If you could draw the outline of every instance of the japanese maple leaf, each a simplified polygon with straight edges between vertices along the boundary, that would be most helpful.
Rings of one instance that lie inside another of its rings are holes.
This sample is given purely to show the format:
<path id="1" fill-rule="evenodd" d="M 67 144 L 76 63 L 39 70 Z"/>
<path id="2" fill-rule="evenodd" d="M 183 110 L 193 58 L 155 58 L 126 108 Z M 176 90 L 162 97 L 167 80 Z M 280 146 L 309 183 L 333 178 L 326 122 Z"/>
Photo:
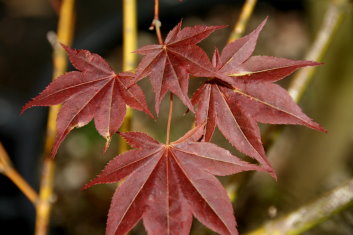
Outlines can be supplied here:
<path id="1" fill-rule="evenodd" d="M 168 145 L 162 144 L 143 133 L 131 132 L 121 134 L 134 149 L 124 153 L 111 160 L 98 177 L 84 187 L 87 188 L 96 184 L 117 182 L 122 181 L 113 196 L 108 216 L 106 235 L 125 234 L 130 230 L 142 219 L 148 234 L 174 234 L 178 235 L 189 234 L 193 215 L 203 224 L 220 234 L 237 234 L 236 225 L 232 207 L 224 188 L 214 175 L 222 176 L 250 170 L 265 170 L 260 167 L 243 161 L 234 156 L 228 151 L 208 142 L 197 142 L 201 137 L 204 127 L 198 127 L 193 129 L 180 139 Z"/>
<path id="2" fill-rule="evenodd" d="M 106 148 L 108 147 L 111 137 L 118 129 L 122 124 L 126 111 L 126 104 L 138 110 L 143 111 L 153 117 L 149 110 L 142 90 L 136 83 L 135 76 L 131 73 L 122 73 L 116 74 L 105 60 L 98 55 L 85 50 L 75 50 L 63 45 L 62 45 L 68 54 L 71 62 L 78 71 L 68 72 L 51 82 L 45 90 L 22 108 L 22 112 L 33 106 L 47 106 L 59 104 L 63 104 L 58 114 L 56 139 L 52 151 L 52 156 L 56 155 L 59 146 L 69 132 L 75 127 L 81 127 L 87 124 L 93 119 L 97 130 L 107 141 Z"/>
<path id="3" fill-rule="evenodd" d="M 232 81 L 228 84 L 218 79 L 213 79 L 205 83 L 197 90 L 193 96 L 192 101 L 196 108 L 196 123 L 198 124 L 206 122 L 204 140 L 210 141 L 216 126 L 231 144 L 240 151 L 254 158 L 264 165 L 270 167 L 270 163 L 267 160 L 261 140 L 260 132 L 258 127 L 257 122 L 274 124 L 297 124 L 306 126 L 321 131 L 325 131 L 321 126 L 313 121 L 303 113 L 297 104 L 292 100 L 287 91 L 272 82 L 279 80 L 292 73 L 299 68 L 306 66 L 314 66 L 320 64 L 312 61 L 298 61 L 280 58 L 265 56 L 251 56 L 255 48 L 256 42 L 260 32 L 266 22 L 266 19 L 252 33 L 225 46 L 220 56 L 216 49 L 212 61 L 213 65 L 219 72 L 232 77 Z"/>
<path id="4" fill-rule="evenodd" d="M 141 61 L 137 68 L 137 74 L 138 80 L 148 75 L 155 95 L 155 109 L 158 114 L 159 107 L 162 100 L 166 93 L 170 91 L 180 98 L 180 99 L 190 110 L 194 110 L 188 97 L 188 82 L 189 74 L 201 77 L 213 77 L 218 75 L 213 67 L 206 53 L 199 47 L 196 44 L 207 37 L 213 32 L 225 26 L 206 26 L 200 25 L 181 29 L 181 21 L 174 29 L 170 31 L 162 45 L 146 45 L 135 52 L 144 55 L 145 55 Z M 226 76 L 219 74 L 220 78 L 225 80 L 230 79 Z"/>

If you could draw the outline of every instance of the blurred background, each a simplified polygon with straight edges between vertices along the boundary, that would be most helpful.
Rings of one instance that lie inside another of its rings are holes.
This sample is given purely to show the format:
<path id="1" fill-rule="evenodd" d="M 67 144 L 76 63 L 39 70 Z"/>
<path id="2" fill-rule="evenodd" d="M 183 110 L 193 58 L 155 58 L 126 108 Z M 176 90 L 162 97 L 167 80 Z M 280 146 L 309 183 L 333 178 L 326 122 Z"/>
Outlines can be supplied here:
<path id="1" fill-rule="evenodd" d="M 316 198 L 353 177 L 353 25 L 352 8 L 346 8 L 346 15 L 333 40 L 323 61 L 300 103 L 304 111 L 328 130 L 328 135 L 297 126 L 287 126 L 268 153 L 270 159 L 279 176 L 277 182 L 265 174 L 256 174 L 242 186 L 235 205 L 235 210 L 240 232 L 248 231 L 259 226 L 265 221 L 287 213 Z M 31 98 L 37 95 L 51 80 L 52 68 L 52 49 L 47 39 L 48 32 L 55 32 L 57 24 L 57 7 L 59 0 L 0 0 L 0 138 L 16 168 L 34 188 L 38 189 L 47 112 L 48 108 L 33 108 L 19 116 L 20 108 Z M 85 127 L 72 131 L 61 146 L 57 159 L 55 203 L 52 216 L 50 234 L 91 235 L 104 234 L 107 212 L 115 185 L 99 185 L 83 192 L 79 189 L 98 173 L 109 160 L 116 155 L 118 141 L 115 137 L 109 150 L 103 155 L 104 139 L 97 134 L 92 123 Z M 303 60 L 320 26 L 330 0 L 259 0 L 246 31 L 251 32 L 267 15 L 269 20 L 260 37 L 255 54 L 276 56 Z M 92 0 L 77 0 L 74 47 L 91 50 L 104 56 L 116 71 L 121 71 L 121 40 L 122 22 L 121 1 L 115 0 L 96 1 Z M 200 44 L 210 55 L 215 47 L 222 49 L 240 12 L 244 0 L 161 0 L 160 18 L 164 35 L 183 18 L 184 25 L 206 24 L 211 25 L 230 25 L 230 27 L 215 33 Z M 33 234 L 35 211 L 33 206 L 5 176 L 0 175 L 0 234 Z M 337 235 L 353 235 L 353 209 L 351 208 L 306 233 L 310 235 L 328 234 Z M 165 137 L 164 129 L 166 125 L 167 103 L 163 102 L 158 121 L 153 120 L 143 113 L 135 112 L 132 130 L 143 131 L 162 141 Z M 155 34 L 148 30 L 153 17 L 153 1 L 140 0 L 138 5 L 139 47 L 156 42 Z M 176 99 L 175 117 L 173 121 L 172 140 L 178 138 L 192 126 L 193 114 L 185 114 L 186 108 Z M 150 86 L 146 79 L 139 84 L 144 88 L 151 109 L 154 101 Z M 194 221 L 192 234 L 213 234 Z M 203 79 L 192 79 L 190 87 L 190 96 Z M 218 133 L 214 138 L 215 142 L 229 148 L 222 136 Z M 146 234 L 140 224 L 131 234 Z M 285 78 L 281 85 L 287 87 L 291 78 Z"/>

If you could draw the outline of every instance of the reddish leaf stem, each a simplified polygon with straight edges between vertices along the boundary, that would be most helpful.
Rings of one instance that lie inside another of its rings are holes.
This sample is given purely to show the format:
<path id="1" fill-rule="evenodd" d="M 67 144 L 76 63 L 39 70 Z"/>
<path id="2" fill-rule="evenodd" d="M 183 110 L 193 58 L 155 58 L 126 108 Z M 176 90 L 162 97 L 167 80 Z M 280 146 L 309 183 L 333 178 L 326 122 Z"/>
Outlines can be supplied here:
<path id="1" fill-rule="evenodd" d="M 159 44 L 163 44 L 163 40 L 162 35 L 160 30 L 161 24 L 160 20 L 159 19 L 159 0 L 154 0 L 154 18 L 150 27 L 150 31 L 151 30 L 155 29 L 156 30 L 156 34 Z"/>
<path id="2" fill-rule="evenodd" d="M 168 119 L 167 128 L 166 141 L 166 145 L 169 145 L 170 141 L 170 132 L 171 124 L 173 109 L 173 95 L 171 92 L 170 95 L 169 110 Z"/>

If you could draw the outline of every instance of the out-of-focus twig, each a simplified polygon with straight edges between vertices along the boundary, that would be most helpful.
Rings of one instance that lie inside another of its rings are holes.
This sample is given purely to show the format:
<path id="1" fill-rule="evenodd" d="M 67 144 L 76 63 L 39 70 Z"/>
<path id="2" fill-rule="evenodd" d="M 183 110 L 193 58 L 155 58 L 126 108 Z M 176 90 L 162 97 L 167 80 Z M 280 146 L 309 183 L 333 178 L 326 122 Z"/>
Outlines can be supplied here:
<path id="1" fill-rule="evenodd" d="M 345 9 L 348 5 L 348 0 L 331 0 L 326 13 L 324 17 L 323 22 L 314 42 L 311 48 L 306 56 L 306 60 L 321 61 L 325 55 L 332 41 L 337 30 L 341 24 L 344 15 Z M 296 102 L 298 102 L 312 79 L 317 67 L 310 67 L 308 68 L 304 68 L 297 72 L 295 76 L 292 80 L 288 90 L 289 93 Z"/>
<path id="2" fill-rule="evenodd" d="M 1 142 L 0 143 L 0 172 L 9 178 L 23 193 L 34 205 L 36 204 L 38 199 L 38 195 L 22 176 L 13 168 L 11 161 Z"/>
<path id="3" fill-rule="evenodd" d="M 132 52 L 137 49 L 137 11 L 136 0 L 123 0 L 123 71 L 129 71 L 134 69 L 136 65 L 136 54 Z M 125 132 L 131 130 L 132 121 L 133 117 L 133 112 L 131 108 L 127 107 L 126 115 L 120 131 Z M 129 147 L 123 138 L 119 137 L 119 153 L 127 151 Z"/>
<path id="4" fill-rule="evenodd" d="M 353 205 L 353 178 L 347 183 L 338 187 L 330 192 L 326 195 L 309 204 L 302 207 L 297 210 L 275 220 L 266 222 L 264 225 L 252 232 L 246 233 L 246 235 L 295 235 L 300 234 L 312 228 L 325 221 L 337 213 L 352 205 Z"/>
<path id="5" fill-rule="evenodd" d="M 341 25 L 345 10 L 348 4 L 348 0 L 331 0 L 327 8 L 327 11 L 323 19 L 323 22 L 315 39 L 313 44 L 306 57 L 307 60 L 321 61 L 325 55 L 334 37 L 336 31 L 339 27 Z M 297 102 L 299 102 L 304 92 L 307 88 L 315 72 L 317 67 L 311 67 L 302 69 L 296 74 L 291 83 L 288 90 L 293 99 Z M 262 137 L 264 145 L 266 146 L 266 149 L 270 149 L 275 141 L 279 136 L 280 126 L 271 126 L 265 132 Z M 248 174 L 247 177 L 240 177 L 235 180 L 231 179 L 229 184 L 231 184 L 228 188 L 229 195 L 234 199 L 236 198 L 237 191 L 242 183 L 248 180 L 252 174 Z"/>
<path id="6" fill-rule="evenodd" d="M 246 0 L 244 4 L 240 13 L 239 19 L 237 21 L 228 39 L 228 43 L 232 42 L 241 37 L 243 34 L 246 28 L 247 24 L 249 20 L 252 15 L 254 9 L 257 2 L 257 0 Z M 228 181 L 227 184 L 226 189 L 229 197 L 233 203 L 236 199 L 236 194 L 238 190 L 240 185 L 239 183 L 243 180 L 244 176 L 238 177 L 240 176 L 231 176 Z"/>
<path id="7" fill-rule="evenodd" d="M 245 30 L 248 22 L 253 12 L 255 6 L 257 2 L 257 0 L 246 0 L 246 1 L 243 6 L 238 20 L 233 29 L 228 40 L 228 42 L 231 42 L 241 37 Z"/>
<path id="8" fill-rule="evenodd" d="M 50 220 L 50 216 L 54 195 L 53 189 L 54 183 L 54 177 L 55 165 L 54 160 L 51 156 L 52 147 L 55 140 L 56 130 L 56 118 L 59 110 L 59 106 L 54 106 L 50 108 L 49 112 L 46 137 L 44 149 L 44 157 L 41 176 L 39 199 L 36 208 L 37 215 L 36 219 L 35 232 L 36 235 L 46 235 L 48 231 L 48 225 Z M 66 45 L 71 45 L 74 27 L 74 0 L 63 0 L 60 11 L 57 33 L 57 40 Z M 58 42 L 54 45 L 53 60 L 53 79 L 54 79 L 65 72 L 67 68 L 67 59 L 64 50 L 60 47 Z"/>

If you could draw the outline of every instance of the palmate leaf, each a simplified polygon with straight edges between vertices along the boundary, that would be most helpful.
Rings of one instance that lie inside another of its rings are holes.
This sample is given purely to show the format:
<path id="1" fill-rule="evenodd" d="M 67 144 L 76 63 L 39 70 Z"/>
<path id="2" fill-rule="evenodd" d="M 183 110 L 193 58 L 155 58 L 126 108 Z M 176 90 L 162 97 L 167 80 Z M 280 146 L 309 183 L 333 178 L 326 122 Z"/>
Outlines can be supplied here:
<path id="1" fill-rule="evenodd" d="M 303 125 L 321 131 L 325 131 L 321 126 L 313 121 L 303 113 L 297 104 L 293 101 L 285 90 L 272 82 L 282 79 L 302 67 L 319 65 L 319 63 L 308 61 L 298 61 L 280 58 L 265 56 L 251 56 L 255 48 L 256 41 L 266 21 L 265 19 L 252 33 L 225 46 L 220 56 L 217 49 L 212 60 L 212 64 L 217 71 L 227 76 L 232 77 L 232 81 L 227 83 L 216 78 L 206 82 L 193 95 L 192 102 L 196 109 L 196 123 L 198 124 L 206 122 L 204 140 L 210 141 L 216 126 L 231 144 L 240 151 L 256 159 L 263 165 L 269 169 L 271 168 L 264 151 L 257 122 L 275 124 L 296 124 Z"/>
<path id="2" fill-rule="evenodd" d="M 135 75 L 131 73 L 122 73 L 116 74 L 103 58 L 86 50 L 74 50 L 62 44 L 68 54 L 71 62 L 78 71 L 68 72 L 54 80 L 44 91 L 24 106 L 21 112 L 33 106 L 49 106 L 58 104 L 62 104 L 57 119 L 57 132 L 55 141 L 52 152 L 52 156 L 56 155 L 59 146 L 69 132 L 75 127 L 81 127 L 87 124 L 94 118 L 97 131 L 107 140 L 106 149 L 108 146 L 112 135 L 117 132 L 123 121 L 126 111 L 126 104 L 138 110 L 143 111 L 153 117 L 149 110 L 142 90 L 136 83 Z"/>
<path id="3" fill-rule="evenodd" d="M 228 175 L 250 170 L 265 171 L 261 167 L 247 163 L 234 156 L 228 151 L 211 143 L 203 142 L 195 142 L 202 137 L 203 126 L 198 126 L 190 131 L 183 137 L 169 145 L 162 144 L 142 133 L 132 132 L 121 134 L 134 149 L 124 153 L 111 160 L 98 177 L 84 187 L 88 188 L 96 184 L 117 182 L 125 179 L 114 194 L 108 216 L 106 235 L 124 234 L 131 230 L 141 218 L 148 234 L 172 234 L 181 235 L 189 233 L 193 215 L 203 224 L 220 234 L 237 234 L 236 225 L 232 207 L 224 188 L 214 175 L 221 176 Z"/>
<path id="4" fill-rule="evenodd" d="M 170 31 L 162 45 L 148 45 L 141 48 L 135 52 L 144 55 L 144 56 L 137 68 L 137 78 L 140 79 L 148 75 L 155 95 L 155 109 L 158 114 L 159 112 L 160 103 L 167 92 L 170 91 L 180 98 L 180 99 L 190 110 L 194 110 L 188 97 L 188 84 L 189 74 L 200 77 L 213 77 L 217 76 L 228 81 L 229 77 L 219 74 L 213 67 L 206 53 L 201 48 L 195 45 L 207 37 L 213 32 L 225 26 L 206 26 L 200 25 L 181 29 L 181 21 L 174 29 Z"/>

